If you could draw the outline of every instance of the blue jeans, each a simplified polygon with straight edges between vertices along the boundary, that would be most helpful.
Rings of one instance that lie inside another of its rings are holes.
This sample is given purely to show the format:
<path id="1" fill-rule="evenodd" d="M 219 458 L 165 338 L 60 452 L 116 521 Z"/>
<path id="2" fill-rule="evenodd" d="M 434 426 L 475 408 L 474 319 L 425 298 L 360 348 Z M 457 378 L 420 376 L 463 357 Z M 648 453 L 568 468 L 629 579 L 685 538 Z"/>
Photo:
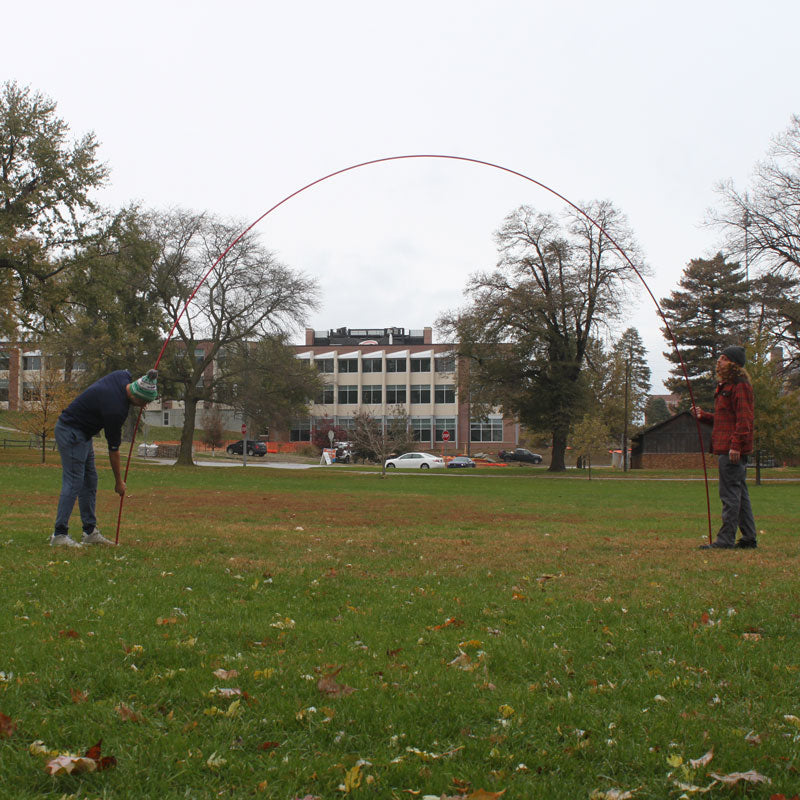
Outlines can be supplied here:
<path id="1" fill-rule="evenodd" d="M 719 469 L 719 493 L 722 504 L 722 525 L 715 539 L 722 544 L 731 545 L 735 543 L 737 529 L 741 530 L 743 541 L 755 544 L 757 537 L 755 523 L 746 482 L 746 456 L 742 456 L 738 463 L 732 463 L 727 455 L 720 455 L 718 463 Z"/>
<path id="2" fill-rule="evenodd" d="M 80 431 L 59 422 L 55 425 L 55 437 L 62 463 L 62 486 L 58 504 L 54 531 L 55 535 L 67 535 L 70 517 L 77 498 L 84 533 L 91 533 L 96 525 L 95 507 L 98 481 L 92 440 Z"/>

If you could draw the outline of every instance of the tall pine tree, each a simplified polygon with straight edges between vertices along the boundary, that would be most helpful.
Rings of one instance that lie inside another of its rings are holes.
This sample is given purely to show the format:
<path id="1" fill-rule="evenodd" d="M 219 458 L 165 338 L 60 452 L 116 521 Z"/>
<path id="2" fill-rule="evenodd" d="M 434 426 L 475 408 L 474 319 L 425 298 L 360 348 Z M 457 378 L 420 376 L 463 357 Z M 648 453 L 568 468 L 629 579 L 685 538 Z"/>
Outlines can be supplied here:
<path id="1" fill-rule="evenodd" d="M 738 262 L 728 262 L 721 252 L 711 259 L 692 259 L 685 269 L 679 283 L 680 288 L 661 300 L 661 305 L 681 352 L 697 403 L 708 406 L 712 403 L 716 381 L 714 373 L 715 362 L 721 348 L 730 344 L 744 344 L 749 293 L 744 271 Z M 684 402 L 688 401 L 689 393 L 677 353 L 672 348 L 663 354 L 674 366 L 670 371 L 672 376 L 664 382 L 671 392 L 682 395 Z M 665 326 L 662 331 L 668 342 L 673 343 Z"/>

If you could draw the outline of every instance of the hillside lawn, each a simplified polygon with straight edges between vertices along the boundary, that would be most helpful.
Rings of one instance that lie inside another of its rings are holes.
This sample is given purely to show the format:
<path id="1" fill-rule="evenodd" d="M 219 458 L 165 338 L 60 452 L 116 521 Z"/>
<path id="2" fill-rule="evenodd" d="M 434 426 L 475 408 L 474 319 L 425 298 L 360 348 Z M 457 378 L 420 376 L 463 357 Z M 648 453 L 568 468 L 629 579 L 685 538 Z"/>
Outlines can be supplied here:
<path id="1" fill-rule="evenodd" d="M 9 798 L 364 798 L 465 797 L 542 798 L 791 797 L 800 791 L 800 491 L 788 471 L 772 470 L 751 493 L 761 540 L 758 551 L 699 551 L 708 534 L 703 481 L 629 472 L 622 480 L 559 478 L 539 469 L 389 475 L 337 467 L 311 470 L 180 468 L 133 462 L 117 548 L 70 551 L 47 546 L 61 480 L 56 455 L 40 466 L 35 452 L 0 450 L 0 796 Z M 83 754 L 98 741 L 117 764 L 103 771 L 50 775 L 44 767 L 59 753 Z M 105 535 L 114 537 L 119 502 L 103 455 L 97 513 Z M 712 515 L 716 526 L 720 510 L 712 482 Z M 81 534 L 76 507 L 72 535 Z"/>

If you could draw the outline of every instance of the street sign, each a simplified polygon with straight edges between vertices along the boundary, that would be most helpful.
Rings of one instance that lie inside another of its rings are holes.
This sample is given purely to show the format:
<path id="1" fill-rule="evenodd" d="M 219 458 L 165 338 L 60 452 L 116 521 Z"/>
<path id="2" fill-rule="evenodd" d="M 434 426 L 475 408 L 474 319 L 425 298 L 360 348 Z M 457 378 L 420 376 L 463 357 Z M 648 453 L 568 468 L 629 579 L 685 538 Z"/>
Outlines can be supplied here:
<path id="1" fill-rule="evenodd" d="M 450 435 L 449 431 L 445 430 L 442 434 L 442 440 L 446 442 L 450 440 Z"/>
<path id="2" fill-rule="evenodd" d="M 242 436 L 244 436 L 245 435 L 247 431 L 247 427 L 246 424 L 242 424 L 241 429 Z"/>

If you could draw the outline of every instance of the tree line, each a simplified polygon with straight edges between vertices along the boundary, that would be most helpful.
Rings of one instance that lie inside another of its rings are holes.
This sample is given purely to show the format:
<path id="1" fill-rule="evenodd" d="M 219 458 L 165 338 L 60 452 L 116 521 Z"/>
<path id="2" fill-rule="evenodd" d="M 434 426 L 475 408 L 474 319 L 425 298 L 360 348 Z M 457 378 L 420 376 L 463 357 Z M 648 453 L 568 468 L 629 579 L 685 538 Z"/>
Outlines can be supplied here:
<path id="1" fill-rule="evenodd" d="M 110 169 L 99 160 L 99 145 L 93 133 L 73 140 L 52 99 L 9 81 L 0 90 L 0 336 L 36 339 L 65 380 L 85 383 L 123 366 L 137 373 L 151 367 L 172 324 L 186 307 L 160 367 L 163 397 L 184 401 L 181 458 L 189 464 L 198 403 L 216 400 L 235 407 L 257 427 L 287 423 L 319 392 L 319 376 L 307 364 L 292 357 L 288 336 L 318 304 L 317 282 L 284 264 L 253 235 L 246 235 L 213 269 L 192 304 L 186 306 L 200 279 L 244 228 L 243 223 L 188 209 L 103 208 L 93 197 L 109 180 Z M 552 447 L 551 470 L 564 470 L 567 445 L 589 451 L 605 444 L 625 446 L 634 430 L 669 413 L 649 400 L 650 376 L 645 348 L 636 328 L 620 329 L 638 282 L 619 245 L 644 276 L 650 271 L 625 215 L 607 199 L 584 204 L 586 216 L 571 208 L 557 216 L 525 205 L 510 212 L 495 235 L 499 258 L 495 268 L 473 275 L 466 286 L 464 307 L 441 314 L 437 328 L 459 347 L 459 399 L 475 420 L 498 406 Z M 699 405 L 710 405 L 714 393 L 713 365 L 720 348 L 733 342 L 746 344 L 757 398 L 757 435 L 762 446 L 776 453 L 797 447 L 800 356 L 800 117 L 794 116 L 789 129 L 777 137 L 745 191 L 725 182 L 718 187 L 720 203 L 707 222 L 720 231 L 722 248 L 716 256 L 691 260 L 676 289 L 660 303 L 675 336 Z M 687 388 L 677 354 L 671 347 L 664 354 L 674 364 L 667 388 L 685 398 Z M 377 436 L 363 419 L 367 439 Z"/>
<path id="2" fill-rule="evenodd" d="M 0 336 L 36 340 L 47 355 L 46 368 L 79 388 L 112 370 L 126 368 L 137 374 L 151 368 L 172 325 L 186 307 L 159 368 L 162 397 L 183 401 L 185 414 L 181 440 L 181 461 L 189 464 L 198 402 L 223 401 L 244 413 L 255 428 L 287 422 L 318 391 L 319 379 L 315 371 L 293 357 L 288 340 L 291 331 L 302 325 L 318 300 L 317 282 L 283 264 L 252 235 L 245 235 L 225 257 L 211 267 L 245 227 L 241 222 L 187 209 L 151 210 L 132 205 L 117 210 L 100 207 L 93 195 L 108 182 L 110 169 L 100 161 L 94 133 L 73 140 L 52 99 L 9 81 L 0 90 Z M 211 272 L 192 303 L 186 306 L 203 274 Z"/>
<path id="3" fill-rule="evenodd" d="M 635 285 L 635 274 L 613 243 L 619 244 L 643 276 L 650 272 L 624 214 L 608 201 L 595 201 L 582 206 L 598 227 L 572 208 L 557 217 L 524 205 L 508 215 L 495 235 L 499 258 L 495 270 L 473 274 L 465 289 L 466 305 L 441 315 L 438 325 L 459 345 L 466 367 L 461 389 L 479 414 L 498 405 L 552 446 L 551 471 L 563 470 L 569 442 L 581 453 L 619 443 L 624 452 L 630 434 L 646 422 L 653 424 L 670 416 L 665 403 L 648 402 L 650 374 L 641 337 L 630 327 L 616 337 L 608 332 L 619 328 Z M 794 116 L 788 130 L 775 138 L 765 160 L 758 164 L 750 188 L 741 191 L 729 182 L 718 185 L 719 208 L 711 212 L 707 223 L 719 231 L 723 248 L 715 257 L 694 259 L 685 267 L 677 289 L 659 303 L 681 353 L 676 352 L 665 324 L 662 330 L 670 347 L 664 354 L 673 365 L 667 387 L 689 405 L 684 366 L 698 405 L 713 406 L 714 364 L 721 349 L 730 343 L 745 344 L 756 396 L 756 447 L 778 455 L 796 454 L 800 440 L 800 219 L 800 117 Z"/>

